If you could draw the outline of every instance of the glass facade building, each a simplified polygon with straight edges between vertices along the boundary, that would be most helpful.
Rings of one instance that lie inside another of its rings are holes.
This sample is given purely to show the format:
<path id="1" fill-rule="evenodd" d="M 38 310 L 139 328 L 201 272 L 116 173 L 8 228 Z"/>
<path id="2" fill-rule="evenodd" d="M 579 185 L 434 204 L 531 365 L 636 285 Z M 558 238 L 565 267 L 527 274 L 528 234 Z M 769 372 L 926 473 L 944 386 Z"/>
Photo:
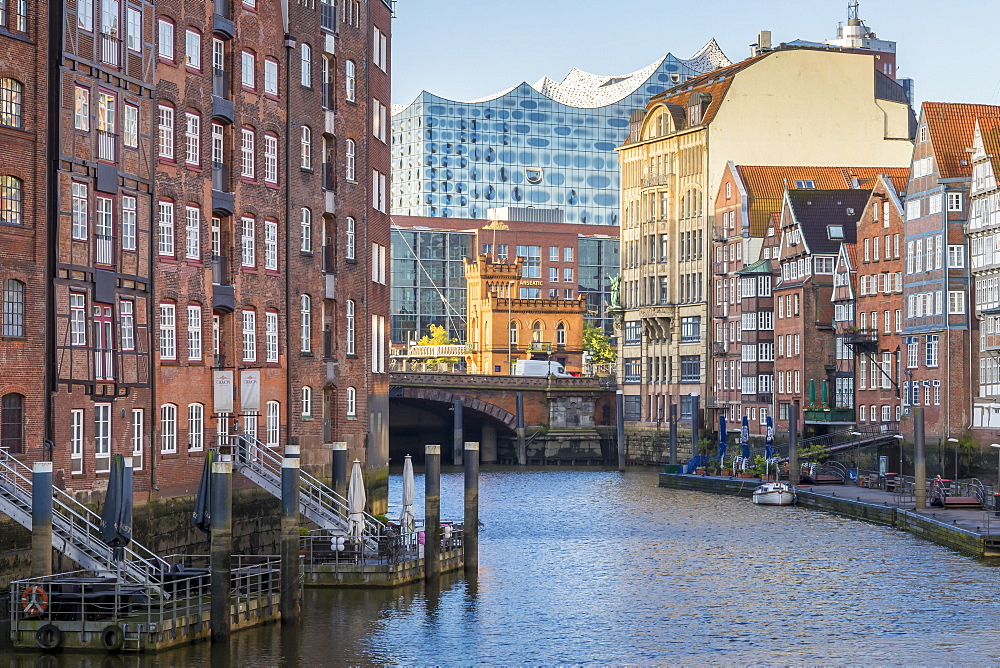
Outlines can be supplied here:
<path id="1" fill-rule="evenodd" d="M 545 78 L 533 85 L 523 83 L 494 96 L 470 102 L 454 102 L 424 91 L 406 107 L 394 108 L 392 119 L 392 168 L 391 205 L 393 215 L 484 219 L 488 208 L 508 206 L 542 206 L 563 209 L 566 223 L 618 225 L 620 178 L 615 150 L 627 137 L 631 112 L 645 107 L 650 97 L 695 76 L 731 64 L 713 40 L 687 61 L 669 55 L 641 70 L 625 76 L 598 76 L 574 69 L 561 83 Z"/>

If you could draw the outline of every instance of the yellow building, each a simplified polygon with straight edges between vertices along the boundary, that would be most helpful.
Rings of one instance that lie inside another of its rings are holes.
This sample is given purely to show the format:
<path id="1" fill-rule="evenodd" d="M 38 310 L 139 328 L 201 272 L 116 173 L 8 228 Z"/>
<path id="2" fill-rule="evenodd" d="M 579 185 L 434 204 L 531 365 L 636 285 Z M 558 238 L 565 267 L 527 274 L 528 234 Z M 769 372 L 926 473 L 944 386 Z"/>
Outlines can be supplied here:
<path id="1" fill-rule="evenodd" d="M 786 46 L 688 81 L 653 98 L 645 109 L 632 113 L 630 138 L 619 149 L 622 185 L 621 301 L 624 312 L 620 342 L 620 370 L 627 420 L 652 426 L 667 416 L 669 403 L 678 403 L 683 417 L 689 415 L 692 395 L 701 396 L 700 407 L 712 406 L 710 326 L 708 309 L 714 200 L 727 163 L 763 165 L 813 165 L 908 166 L 911 154 L 913 117 L 902 86 L 875 69 L 874 56 L 831 49 Z"/>
<path id="2" fill-rule="evenodd" d="M 522 258 L 518 257 L 515 262 L 495 262 L 491 256 L 481 255 L 475 260 L 465 259 L 465 272 L 467 287 L 468 351 L 467 362 L 470 373 L 511 373 L 517 360 L 549 360 L 559 362 L 571 373 L 579 373 L 582 369 L 583 318 L 586 308 L 586 297 L 582 295 L 574 299 L 540 298 L 541 280 L 522 277 Z"/>

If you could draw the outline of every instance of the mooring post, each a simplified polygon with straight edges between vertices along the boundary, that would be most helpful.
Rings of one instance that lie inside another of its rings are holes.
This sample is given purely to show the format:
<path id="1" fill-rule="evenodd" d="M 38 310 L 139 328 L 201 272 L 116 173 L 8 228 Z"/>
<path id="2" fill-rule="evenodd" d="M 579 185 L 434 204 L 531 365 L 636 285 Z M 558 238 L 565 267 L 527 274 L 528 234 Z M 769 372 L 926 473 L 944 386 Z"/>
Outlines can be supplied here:
<path id="1" fill-rule="evenodd" d="M 616 416 L 617 438 L 618 471 L 625 471 L 625 442 L 624 419 L 624 397 L 623 390 L 616 390 Z"/>
<path id="2" fill-rule="evenodd" d="M 300 541 L 298 501 L 299 495 L 300 445 L 288 443 L 285 447 L 285 455 L 282 460 L 281 479 L 281 542 L 280 609 L 282 623 L 289 623 L 297 621 L 300 612 L 301 598 L 301 566 L 299 556 Z"/>
<path id="3" fill-rule="evenodd" d="M 671 403 L 669 407 L 669 462 L 672 466 L 677 464 L 677 404 Z"/>
<path id="4" fill-rule="evenodd" d="M 789 407 L 788 419 L 789 427 L 789 484 L 796 487 L 800 481 L 800 473 L 797 450 L 798 440 L 798 401 L 794 401 Z"/>
<path id="5" fill-rule="evenodd" d="M 927 492 L 926 485 L 925 428 L 924 407 L 914 407 L 914 472 L 915 484 L 914 488 L 915 498 L 915 509 L 925 509 Z"/>
<path id="6" fill-rule="evenodd" d="M 34 462 L 32 469 L 32 518 L 31 541 L 31 577 L 39 577 L 52 575 L 52 528 L 53 494 L 52 482 L 53 476 L 53 462 Z"/>
<path id="7" fill-rule="evenodd" d="M 463 403 L 461 399 L 455 399 L 453 402 L 453 444 L 452 455 L 453 465 L 460 466 L 463 464 L 463 444 L 464 440 L 463 417 Z"/>
<path id="8" fill-rule="evenodd" d="M 464 519 L 463 548 L 464 570 L 469 573 L 478 573 L 479 544 L 478 540 L 479 534 L 479 456 L 480 442 L 464 442 L 465 455 L 464 464 Z"/>
<path id="9" fill-rule="evenodd" d="M 525 427 L 524 411 L 523 392 L 516 392 L 516 423 L 517 445 L 517 452 L 518 464 L 522 466 L 527 465 L 526 454 Z"/>
<path id="10" fill-rule="evenodd" d="M 438 578 L 440 570 L 439 556 L 441 545 L 440 516 L 440 477 L 441 471 L 440 456 L 440 445 L 425 445 L 425 520 L 424 524 L 425 544 L 424 552 L 425 568 L 425 578 L 430 579 Z"/>
<path id="11" fill-rule="evenodd" d="M 332 486 L 334 490 L 341 498 L 346 499 L 347 493 L 347 460 L 348 454 L 346 442 L 335 442 L 331 444 L 332 452 Z"/>
<path id="12" fill-rule="evenodd" d="M 232 454 L 220 454 L 218 460 L 212 462 L 212 504 L 210 553 L 211 561 L 211 612 L 210 625 L 212 642 L 228 642 L 231 626 L 232 533 Z"/>

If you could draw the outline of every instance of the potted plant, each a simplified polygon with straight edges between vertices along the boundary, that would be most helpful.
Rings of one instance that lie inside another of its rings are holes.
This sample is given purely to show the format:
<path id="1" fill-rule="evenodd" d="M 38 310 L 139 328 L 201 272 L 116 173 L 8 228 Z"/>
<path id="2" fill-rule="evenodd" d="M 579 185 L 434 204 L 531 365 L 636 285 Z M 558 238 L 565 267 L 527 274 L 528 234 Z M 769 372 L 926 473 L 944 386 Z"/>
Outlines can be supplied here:
<path id="1" fill-rule="evenodd" d="M 708 475 L 715 476 L 718 471 L 718 463 L 716 459 L 713 458 L 708 461 L 707 467 Z"/>

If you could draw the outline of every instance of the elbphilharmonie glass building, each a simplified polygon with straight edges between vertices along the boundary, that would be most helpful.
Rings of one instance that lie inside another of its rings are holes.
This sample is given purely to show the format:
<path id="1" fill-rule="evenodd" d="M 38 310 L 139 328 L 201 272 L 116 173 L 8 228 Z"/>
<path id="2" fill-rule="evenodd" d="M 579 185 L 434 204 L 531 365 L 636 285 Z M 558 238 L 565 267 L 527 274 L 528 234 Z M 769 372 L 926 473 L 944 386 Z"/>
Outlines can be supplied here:
<path id="1" fill-rule="evenodd" d="M 691 77 L 731 64 L 713 39 L 688 61 L 669 55 L 641 70 L 624 76 L 593 75 L 574 69 L 559 83 L 546 77 L 532 85 L 524 83 L 487 98 L 466 102 L 451 101 L 424 91 L 409 106 L 393 108 L 391 211 L 395 215 L 484 219 L 488 208 L 508 206 L 531 206 L 558 207 L 565 212 L 564 222 L 600 225 L 618 225 L 620 180 L 615 148 L 626 139 L 631 111 L 644 108 L 650 97 Z"/>

